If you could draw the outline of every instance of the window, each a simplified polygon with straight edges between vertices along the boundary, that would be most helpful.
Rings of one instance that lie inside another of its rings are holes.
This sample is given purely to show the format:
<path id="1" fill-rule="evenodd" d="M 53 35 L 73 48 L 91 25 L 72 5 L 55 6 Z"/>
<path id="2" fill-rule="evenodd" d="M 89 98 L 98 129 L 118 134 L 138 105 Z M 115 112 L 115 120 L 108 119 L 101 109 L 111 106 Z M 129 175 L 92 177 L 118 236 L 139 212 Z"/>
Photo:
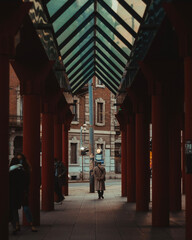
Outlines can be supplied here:
<path id="1" fill-rule="evenodd" d="M 71 164 L 77 164 L 77 143 L 71 143 Z"/>
<path id="2" fill-rule="evenodd" d="M 73 100 L 73 105 L 74 103 L 73 107 L 72 112 L 74 115 L 73 121 L 78 121 L 77 110 L 77 100 Z"/>
<path id="3" fill-rule="evenodd" d="M 103 123 L 103 103 L 97 103 L 97 123 Z"/>
<path id="4" fill-rule="evenodd" d="M 103 99 L 99 98 L 100 99 L 96 99 L 96 117 L 95 121 L 96 119 L 95 124 L 98 126 L 104 126 L 105 124 L 105 101 Z"/>
<path id="5" fill-rule="evenodd" d="M 96 87 L 100 87 L 104 88 L 105 86 L 101 80 L 96 77 Z"/>
<path id="6" fill-rule="evenodd" d="M 78 124 L 79 122 L 78 123 L 79 119 L 79 99 L 78 99 L 75 97 L 74 96 L 73 102 L 70 107 L 71 111 L 74 115 L 74 117 L 72 121 L 72 124 Z"/>

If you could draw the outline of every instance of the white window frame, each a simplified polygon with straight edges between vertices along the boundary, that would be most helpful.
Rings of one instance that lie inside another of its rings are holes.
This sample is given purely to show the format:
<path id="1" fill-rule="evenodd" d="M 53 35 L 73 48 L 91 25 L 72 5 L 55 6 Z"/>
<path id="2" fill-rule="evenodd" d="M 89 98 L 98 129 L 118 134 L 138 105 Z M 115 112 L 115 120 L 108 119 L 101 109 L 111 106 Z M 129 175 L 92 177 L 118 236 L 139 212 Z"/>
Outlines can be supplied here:
<path id="1" fill-rule="evenodd" d="M 95 110 L 96 108 L 95 117 L 95 125 L 100 126 L 105 126 L 105 100 L 101 99 L 103 98 L 99 98 L 95 100 Z M 98 107 L 98 103 L 102 103 L 103 105 L 103 122 L 101 123 L 97 122 L 97 115 Z"/>
<path id="2" fill-rule="evenodd" d="M 73 121 L 73 119 L 71 123 L 74 124 L 79 124 L 79 98 L 75 97 L 74 96 L 73 101 L 76 100 L 77 102 L 76 107 L 77 107 L 76 111 L 77 109 L 77 121 Z"/>
<path id="3" fill-rule="evenodd" d="M 78 166 L 79 164 L 79 153 L 78 155 L 79 151 L 78 151 L 80 148 L 80 144 L 79 139 L 78 141 L 76 137 L 74 137 L 70 140 L 69 141 L 69 165 L 72 166 Z M 73 143 L 77 144 L 77 151 L 76 155 L 77 159 L 77 163 L 71 163 L 71 143 Z"/>
<path id="4" fill-rule="evenodd" d="M 103 83 L 101 84 L 98 82 L 102 80 L 100 80 L 96 77 L 95 79 L 96 83 L 96 87 L 105 88 L 105 85 Z"/>

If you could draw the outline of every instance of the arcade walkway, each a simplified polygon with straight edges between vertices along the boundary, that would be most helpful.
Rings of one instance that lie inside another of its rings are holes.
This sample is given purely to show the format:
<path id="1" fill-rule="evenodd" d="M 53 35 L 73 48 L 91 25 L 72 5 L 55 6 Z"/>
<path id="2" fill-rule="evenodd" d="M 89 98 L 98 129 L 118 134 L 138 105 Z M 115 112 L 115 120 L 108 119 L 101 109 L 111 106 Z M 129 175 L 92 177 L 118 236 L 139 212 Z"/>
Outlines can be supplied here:
<path id="1" fill-rule="evenodd" d="M 55 205 L 55 211 L 49 212 L 41 212 L 41 226 L 39 229 L 38 233 L 32 233 L 28 228 L 23 227 L 17 236 L 12 236 L 10 233 L 10 240 L 33 240 L 31 239 L 40 240 L 90 240 L 126 240 L 124 239 L 133 240 L 183 240 L 185 235 L 184 220 L 184 211 L 176 214 L 171 214 L 170 228 L 151 228 L 151 211 L 144 213 L 139 213 L 135 212 L 135 203 L 126 203 L 126 198 L 121 198 L 120 193 L 121 188 L 119 180 L 107 180 L 107 189 L 104 200 L 97 200 L 97 194 L 92 194 L 88 193 L 89 186 L 88 183 L 75 183 L 69 184 L 70 190 L 70 196 L 66 197 L 63 205 Z"/>

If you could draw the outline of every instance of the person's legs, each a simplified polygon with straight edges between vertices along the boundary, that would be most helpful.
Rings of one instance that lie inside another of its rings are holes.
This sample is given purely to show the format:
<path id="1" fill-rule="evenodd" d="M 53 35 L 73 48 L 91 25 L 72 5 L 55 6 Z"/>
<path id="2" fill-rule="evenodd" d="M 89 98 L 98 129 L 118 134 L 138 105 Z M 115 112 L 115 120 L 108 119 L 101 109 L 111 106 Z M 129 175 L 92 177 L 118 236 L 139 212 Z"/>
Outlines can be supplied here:
<path id="1" fill-rule="evenodd" d="M 58 183 L 58 195 L 59 201 L 58 199 L 59 202 L 64 200 L 64 198 L 62 192 L 62 185 L 59 185 Z"/>
<path id="2" fill-rule="evenodd" d="M 30 209 L 28 205 L 24 206 L 23 207 L 24 213 L 27 220 L 31 227 L 31 229 L 33 232 L 37 232 L 37 230 L 33 225 L 32 219 L 32 215 Z"/>
<path id="3" fill-rule="evenodd" d="M 104 196 L 103 195 L 104 191 L 102 189 L 101 192 L 101 197 L 103 200 Z"/>
<path id="4" fill-rule="evenodd" d="M 13 228 L 13 234 L 16 234 L 17 230 L 16 228 L 16 224 L 18 220 L 18 209 L 16 208 L 14 208 L 10 211 L 12 211 L 11 223 Z"/>
<path id="5" fill-rule="evenodd" d="M 98 191 L 98 199 L 102 198 L 101 197 L 101 193 L 99 189 Z"/>

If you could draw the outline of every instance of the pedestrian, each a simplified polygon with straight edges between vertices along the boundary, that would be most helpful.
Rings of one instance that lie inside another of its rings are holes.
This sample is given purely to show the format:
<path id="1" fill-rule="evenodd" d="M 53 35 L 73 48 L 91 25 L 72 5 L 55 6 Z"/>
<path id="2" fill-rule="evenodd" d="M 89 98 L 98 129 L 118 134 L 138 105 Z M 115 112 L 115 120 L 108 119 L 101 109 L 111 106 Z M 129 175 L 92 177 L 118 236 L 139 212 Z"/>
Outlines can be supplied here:
<path id="1" fill-rule="evenodd" d="M 13 227 L 13 234 L 16 234 L 17 232 L 17 223 L 19 220 L 18 209 L 20 209 L 22 204 L 22 200 L 24 192 L 24 189 L 25 175 L 23 166 L 20 164 L 18 159 L 16 158 L 12 158 L 9 169 L 9 207 L 10 205 L 9 212 L 9 220 L 11 223 Z"/>
<path id="2" fill-rule="evenodd" d="M 56 158 L 54 160 L 54 169 L 55 173 L 54 182 L 54 190 L 56 194 L 58 199 L 57 200 L 56 202 L 58 203 L 62 202 L 65 198 L 62 193 L 62 186 L 66 184 L 67 180 L 66 172 L 67 174 L 67 172 L 65 167 L 61 160 L 60 160 Z"/>
<path id="3" fill-rule="evenodd" d="M 103 196 L 105 188 L 105 179 L 106 171 L 104 167 L 103 166 L 102 167 L 100 162 L 97 162 L 97 166 L 94 169 L 95 186 L 95 188 L 98 193 L 98 199 L 104 199 L 104 196 Z"/>
<path id="4" fill-rule="evenodd" d="M 30 191 L 29 193 L 30 187 L 30 177 L 32 169 L 30 163 L 29 163 L 24 155 L 25 154 L 19 153 L 18 152 L 17 156 L 16 156 L 20 163 L 23 167 L 25 175 L 25 179 L 24 190 L 22 202 L 23 210 L 28 223 L 29 223 L 32 232 L 37 232 L 37 230 L 33 224 L 33 221 L 31 211 L 29 205 L 29 197 Z M 18 228 L 17 226 L 18 231 L 20 230 L 20 226 L 18 221 Z"/>

